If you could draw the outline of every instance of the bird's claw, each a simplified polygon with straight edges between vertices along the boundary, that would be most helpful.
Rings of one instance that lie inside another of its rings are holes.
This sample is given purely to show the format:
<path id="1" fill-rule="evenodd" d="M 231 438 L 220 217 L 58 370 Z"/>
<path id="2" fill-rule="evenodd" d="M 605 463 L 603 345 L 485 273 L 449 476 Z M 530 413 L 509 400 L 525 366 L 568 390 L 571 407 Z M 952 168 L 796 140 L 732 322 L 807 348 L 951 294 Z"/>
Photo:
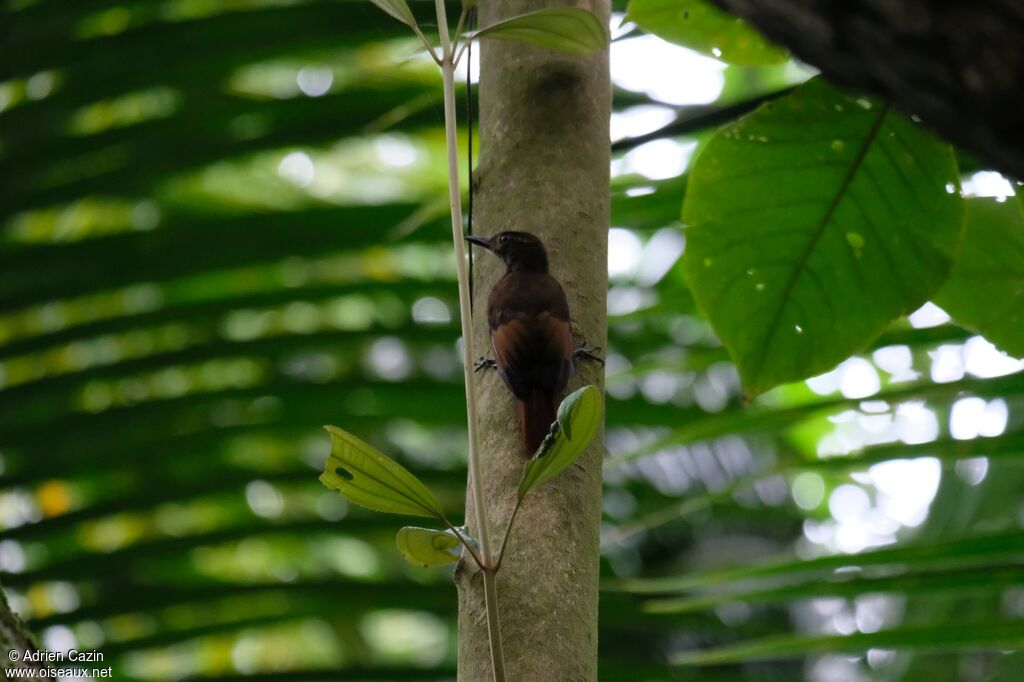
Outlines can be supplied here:
<path id="1" fill-rule="evenodd" d="M 574 351 L 574 358 L 578 360 L 582 358 L 593 360 L 598 362 L 603 366 L 605 362 L 604 359 L 594 354 L 602 350 L 600 346 L 591 347 L 581 346 Z"/>
<path id="2" fill-rule="evenodd" d="M 496 361 L 492 358 L 485 356 L 480 356 L 474 364 L 474 371 L 478 372 L 484 369 L 493 368 L 497 367 Z"/>

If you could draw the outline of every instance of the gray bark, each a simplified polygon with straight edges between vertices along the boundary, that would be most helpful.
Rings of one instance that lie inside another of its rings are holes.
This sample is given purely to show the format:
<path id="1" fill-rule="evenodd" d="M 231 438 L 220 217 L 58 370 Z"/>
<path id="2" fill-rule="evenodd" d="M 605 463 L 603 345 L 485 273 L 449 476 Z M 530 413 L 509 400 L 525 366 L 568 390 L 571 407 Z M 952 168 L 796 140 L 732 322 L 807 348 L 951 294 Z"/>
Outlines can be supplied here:
<path id="1" fill-rule="evenodd" d="M 0 588 L 0 656 L 2 660 L 0 664 L 0 669 L 6 670 L 19 668 L 40 670 L 46 668 L 47 664 L 43 662 L 27 662 L 23 660 L 26 651 L 39 652 L 38 648 L 31 635 L 18 617 L 11 609 L 1 586 Z M 11 661 L 10 651 L 18 651 L 17 660 Z"/>
<path id="2" fill-rule="evenodd" d="M 821 70 L 834 84 L 881 94 L 907 113 L 919 115 L 925 124 L 953 143 L 980 156 L 987 164 L 1017 178 L 1024 178 L 1024 127 L 1020 124 L 1024 103 L 1024 4 L 1017 0 L 872 0 L 861 2 L 839 2 L 835 0 L 712 0 L 717 4 L 754 25 L 770 38 L 790 49 L 796 56 Z"/>
<path id="3" fill-rule="evenodd" d="M 480 235 L 513 229 L 537 233 L 548 247 L 552 273 L 566 290 L 578 342 L 606 346 L 607 236 L 609 221 L 609 121 L 611 97 L 607 50 L 589 58 L 564 54 L 511 42 L 483 40 L 481 46 L 480 125 L 480 162 L 476 177 L 474 226 Z M 603 432 L 572 468 L 527 496 L 514 528 L 505 560 L 497 578 L 508 679 L 524 682 L 594 682 L 597 678 L 597 624 Z M 524 465 L 516 402 L 494 371 L 477 374 L 484 489 L 494 544 L 498 545 L 515 501 L 515 493 Z M 465 682 L 492 681 L 481 576 L 474 565 L 463 562 L 455 575 L 459 590 L 459 679 Z M 480 352 L 490 351 L 485 312 L 487 293 L 504 268 L 489 254 L 478 254 L 475 263 L 475 341 Z M 580 5 L 549 0 L 485 0 L 480 6 L 480 26 L 554 4 Z M 603 387 L 603 369 L 594 363 L 584 363 L 568 390 L 588 383 Z M 595 0 L 590 9 L 607 22 L 610 0 Z M 466 519 L 475 518 L 468 498 Z"/>

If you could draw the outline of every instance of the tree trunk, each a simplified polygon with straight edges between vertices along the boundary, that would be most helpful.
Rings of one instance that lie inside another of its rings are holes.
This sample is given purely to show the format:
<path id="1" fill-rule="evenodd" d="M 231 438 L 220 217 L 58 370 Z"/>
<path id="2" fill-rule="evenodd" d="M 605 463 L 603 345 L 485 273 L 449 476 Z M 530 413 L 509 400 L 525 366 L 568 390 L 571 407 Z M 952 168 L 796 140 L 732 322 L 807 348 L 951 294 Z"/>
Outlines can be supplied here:
<path id="1" fill-rule="evenodd" d="M 480 107 L 480 163 L 476 176 L 474 224 L 484 236 L 511 229 L 533 232 L 547 244 L 552 273 L 562 284 L 568 297 L 577 343 L 606 346 L 607 236 L 609 221 L 609 123 L 611 96 L 607 49 L 592 57 L 579 57 L 507 41 L 483 40 L 481 46 Z M 509 679 L 524 682 L 585 682 L 597 680 L 597 624 L 603 440 L 602 432 L 578 462 L 557 478 L 530 493 L 521 507 L 497 581 L 506 666 Z M 510 515 L 525 463 L 519 429 L 517 404 L 495 371 L 477 374 L 485 500 L 495 545 L 499 543 Z M 459 679 L 465 682 L 492 681 L 481 576 L 474 565 L 464 562 L 455 575 L 459 588 Z M 475 339 L 480 352 L 491 351 L 485 317 L 487 293 L 504 269 L 496 258 L 480 253 L 475 261 Z M 548 6 L 572 4 L 547 0 L 484 0 L 480 6 L 479 26 Z M 592 362 L 585 362 L 568 390 L 587 384 L 603 385 L 603 368 Z M 591 10 L 607 23 L 610 0 L 595 0 Z M 466 519 L 473 519 L 472 499 L 468 499 Z"/>
<path id="2" fill-rule="evenodd" d="M 1019 179 L 1024 178 L 1024 128 L 1019 124 L 1024 103 L 1024 4 L 1017 0 L 876 0 L 872 2 L 838 2 L 834 0 L 712 0 L 717 4 L 754 25 L 770 38 L 789 48 L 795 55 L 814 66 L 837 85 L 878 93 L 896 103 L 905 113 L 914 114 L 948 140 L 982 157 L 991 166 Z"/>
<path id="3" fill-rule="evenodd" d="M 6 596 L 0 586 L 0 655 L 3 659 L 0 663 L 0 669 L 11 670 L 20 668 L 25 669 L 41 670 L 49 667 L 43 662 L 24 661 L 25 652 L 39 652 L 38 648 L 22 622 L 10 609 Z M 13 657 L 10 652 L 18 652 Z"/>

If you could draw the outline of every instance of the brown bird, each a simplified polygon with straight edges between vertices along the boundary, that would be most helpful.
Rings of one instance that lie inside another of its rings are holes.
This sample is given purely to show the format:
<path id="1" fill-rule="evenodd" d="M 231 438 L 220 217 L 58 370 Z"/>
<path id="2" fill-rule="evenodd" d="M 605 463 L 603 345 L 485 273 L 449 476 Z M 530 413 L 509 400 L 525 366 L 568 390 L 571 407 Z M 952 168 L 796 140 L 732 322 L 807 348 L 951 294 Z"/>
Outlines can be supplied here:
<path id="1" fill-rule="evenodd" d="M 488 321 L 494 359 L 482 358 L 476 369 L 491 366 L 496 367 L 505 384 L 520 402 L 520 420 L 527 457 L 533 456 L 556 419 L 557 405 L 570 377 L 576 372 L 576 358 L 583 356 L 594 358 L 590 349 L 582 348 L 574 352 L 568 304 L 562 286 L 549 273 L 547 253 L 543 244 L 536 236 L 524 232 L 506 231 L 489 238 L 470 236 L 466 240 L 489 250 L 506 264 L 507 270 L 490 291 L 488 302 Z"/>

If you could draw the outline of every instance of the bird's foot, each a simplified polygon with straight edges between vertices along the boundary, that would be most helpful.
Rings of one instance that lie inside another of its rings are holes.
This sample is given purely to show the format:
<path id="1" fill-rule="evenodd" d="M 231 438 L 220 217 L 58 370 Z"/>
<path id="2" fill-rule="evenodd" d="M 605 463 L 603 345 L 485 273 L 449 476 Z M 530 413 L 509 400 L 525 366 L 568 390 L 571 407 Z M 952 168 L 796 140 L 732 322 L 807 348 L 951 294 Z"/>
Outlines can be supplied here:
<path id="1" fill-rule="evenodd" d="M 600 346 L 591 347 L 581 346 L 574 351 L 574 357 L 577 361 L 582 358 L 593 360 L 598 362 L 603 366 L 605 362 L 604 359 L 595 354 L 596 353 L 602 350 Z"/>
<path id="2" fill-rule="evenodd" d="M 474 364 L 475 372 L 479 372 L 482 370 L 490 368 L 497 368 L 497 364 L 494 359 L 486 356 L 480 356 Z"/>

